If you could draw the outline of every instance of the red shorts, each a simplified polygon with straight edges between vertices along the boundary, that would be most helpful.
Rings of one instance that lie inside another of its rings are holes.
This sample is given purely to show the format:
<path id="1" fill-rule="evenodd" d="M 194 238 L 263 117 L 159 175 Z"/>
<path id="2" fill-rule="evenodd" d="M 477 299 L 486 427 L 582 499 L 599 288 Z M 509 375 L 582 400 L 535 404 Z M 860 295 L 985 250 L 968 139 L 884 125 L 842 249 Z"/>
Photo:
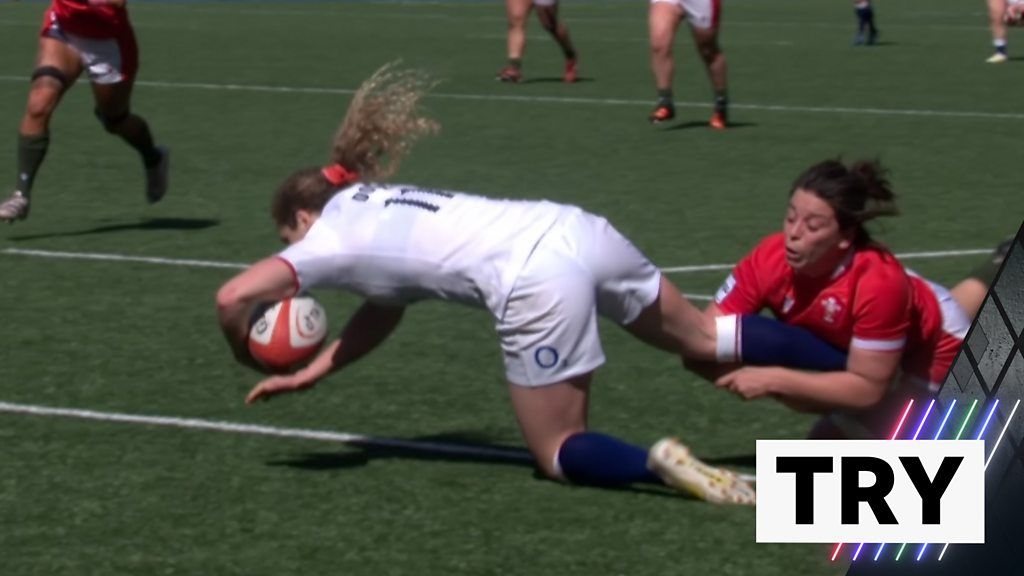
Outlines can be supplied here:
<path id="1" fill-rule="evenodd" d="M 79 30 L 74 24 L 60 21 L 51 8 L 46 11 L 40 36 L 64 42 L 78 54 L 91 82 L 98 84 L 113 84 L 133 80 L 138 70 L 138 49 L 133 30 L 126 21 L 109 24 L 102 31 L 90 30 L 88 35 L 69 32 L 68 28 Z"/>

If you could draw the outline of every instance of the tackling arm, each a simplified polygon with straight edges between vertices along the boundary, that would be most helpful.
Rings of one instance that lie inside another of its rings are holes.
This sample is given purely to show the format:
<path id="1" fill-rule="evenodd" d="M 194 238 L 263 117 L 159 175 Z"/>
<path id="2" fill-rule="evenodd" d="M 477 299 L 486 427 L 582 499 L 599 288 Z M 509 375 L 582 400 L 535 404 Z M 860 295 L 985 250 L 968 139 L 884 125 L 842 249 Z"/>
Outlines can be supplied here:
<path id="1" fill-rule="evenodd" d="M 786 404 L 806 410 L 823 411 L 838 409 L 868 409 L 882 400 L 896 374 L 901 357 L 901 351 L 872 351 L 853 347 L 850 351 L 847 371 L 813 373 L 779 367 L 756 367 L 740 369 L 717 380 L 718 386 L 727 388 L 748 399 L 769 395 L 777 396 Z"/>

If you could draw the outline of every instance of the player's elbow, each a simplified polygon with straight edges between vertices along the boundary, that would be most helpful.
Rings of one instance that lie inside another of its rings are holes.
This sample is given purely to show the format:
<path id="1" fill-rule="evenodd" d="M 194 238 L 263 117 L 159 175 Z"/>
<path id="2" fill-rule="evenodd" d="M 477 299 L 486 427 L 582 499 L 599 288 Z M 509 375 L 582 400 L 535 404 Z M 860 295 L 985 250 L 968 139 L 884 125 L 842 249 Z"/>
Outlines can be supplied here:
<path id="1" fill-rule="evenodd" d="M 221 312 L 237 307 L 243 300 L 241 292 L 234 282 L 228 282 L 218 290 L 216 297 L 217 310 Z"/>
<path id="2" fill-rule="evenodd" d="M 851 408 L 862 410 L 870 410 L 881 404 L 886 395 L 888 387 L 884 384 L 880 385 L 872 381 L 869 385 L 864 386 L 860 393 L 855 398 Z"/>

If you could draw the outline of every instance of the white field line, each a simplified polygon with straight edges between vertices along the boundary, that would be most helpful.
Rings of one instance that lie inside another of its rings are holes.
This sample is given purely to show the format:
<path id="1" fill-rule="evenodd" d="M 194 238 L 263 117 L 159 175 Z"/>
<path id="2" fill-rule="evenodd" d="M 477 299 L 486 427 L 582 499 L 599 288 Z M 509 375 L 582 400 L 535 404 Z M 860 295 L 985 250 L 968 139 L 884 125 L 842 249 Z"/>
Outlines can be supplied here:
<path id="1" fill-rule="evenodd" d="M 24 249 L 9 248 L 2 250 L 4 254 L 61 259 L 75 259 L 153 264 L 174 266 L 234 269 L 244 269 L 249 265 L 242 263 L 223 262 L 188 259 L 181 259 L 124 255 L 118 254 L 71 252 Z"/>
<path id="2" fill-rule="evenodd" d="M 287 428 L 213 420 L 120 413 L 0 402 L 0 413 L 23 414 L 131 424 L 265 436 L 313 440 L 362 446 L 385 447 L 458 455 L 499 458 L 527 462 L 534 460 L 525 450 L 491 448 L 487 447 L 372 437 L 359 434 L 322 430 Z"/>
<path id="3" fill-rule="evenodd" d="M 202 419 L 120 413 L 0 402 L 0 413 L 23 414 L 47 417 L 60 417 L 96 421 L 242 434 L 311 440 L 359 446 L 394 448 L 431 453 L 469 457 L 499 459 L 515 462 L 529 463 L 535 460 L 526 450 L 493 448 L 489 447 L 385 438 L 342 432 L 295 428 L 287 428 Z M 739 475 L 746 481 L 755 482 L 754 475 Z"/>
<path id="4" fill-rule="evenodd" d="M 791 113 L 808 113 L 947 118 L 966 118 L 1004 120 L 1024 120 L 1024 113 L 1013 113 L 974 111 L 859 107 L 828 107 L 747 103 L 730 103 L 733 109 Z M 650 99 L 566 97 L 489 94 L 476 94 L 435 92 L 427 95 L 428 98 L 469 101 L 475 101 L 614 106 L 650 106 Z M 344 88 L 255 85 L 248 84 L 147 81 L 137 81 L 136 85 L 145 87 L 202 90 L 347 95 L 353 94 L 356 90 Z M 675 106 L 685 108 L 710 108 L 713 104 L 706 102 L 695 102 L 677 101 Z M 28 82 L 25 76 L 0 75 L 0 82 Z"/>
<path id="5" fill-rule="evenodd" d="M 119 254 L 57 251 L 29 249 L 7 248 L 2 250 L 2 254 L 61 259 L 76 259 L 154 264 L 175 266 L 217 268 L 226 269 L 243 269 L 249 265 L 245 263 L 139 256 Z M 912 252 L 896 254 L 897 258 L 901 260 L 930 259 L 989 254 L 992 249 L 965 249 L 955 250 Z M 707 264 L 701 265 L 667 267 L 661 268 L 662 272 L 679 274 L 731 270 L 735 264 Z"/>
<path id="6" fill-rule="evenodd" d="M 10 248 L 3 250 L 4 254 L 61 259 L 73 259 L 154 264 L 172 266 L 213 268 L 224 269 L 245 269 L 247 264 L 241 263 L 155 257 L 134 256 L 115 254 L 66 252 Z M 684 294 L 689 299 L 703 301 L 709 301 L 713 298 L 708 295 L 694 294 Z"/>

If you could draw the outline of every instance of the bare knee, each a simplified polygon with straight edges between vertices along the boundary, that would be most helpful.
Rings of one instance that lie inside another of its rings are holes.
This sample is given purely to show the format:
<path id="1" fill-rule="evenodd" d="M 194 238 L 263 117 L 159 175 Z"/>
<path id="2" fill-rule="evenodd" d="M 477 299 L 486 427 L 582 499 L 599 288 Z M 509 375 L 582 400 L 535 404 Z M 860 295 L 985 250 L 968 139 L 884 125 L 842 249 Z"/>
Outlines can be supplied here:
<path id="1" fill-rule="evenodd" d="M 52 79 L 40 78 L 33 81 L 25 112 L 25 121 L 44 125 L 48 123 L 60 99 L 64 86 Z"/>
<path id="2" fill-rule="evenodd" d="M 709 65 L 715 62 L 718 57 L 722 54 L 715 40 L 698 44 L 698 51 L 700 56 L 705 63 Z"/>
<path id="3" fill-rule="evenodd" d="M 661 59 L 667 59 L 672 57 L 672 45 L 670 41 L 669 42 L 657 40 L 651 42 L 650 48 L 652 56 Z"/>

